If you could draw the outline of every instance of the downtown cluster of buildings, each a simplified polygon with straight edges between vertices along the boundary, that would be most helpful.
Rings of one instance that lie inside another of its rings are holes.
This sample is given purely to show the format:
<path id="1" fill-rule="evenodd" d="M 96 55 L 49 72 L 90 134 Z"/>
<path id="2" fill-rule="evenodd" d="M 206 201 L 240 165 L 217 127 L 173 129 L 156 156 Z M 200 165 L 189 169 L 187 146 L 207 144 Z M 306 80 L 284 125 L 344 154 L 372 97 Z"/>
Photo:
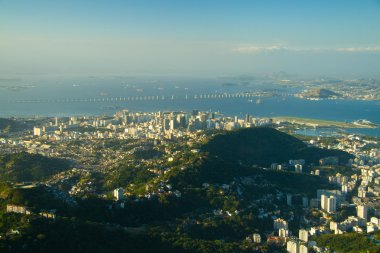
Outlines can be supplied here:
<path id="1" fill-rule="evenodd" d="M 59 140 L 67 138 L 75 138 L 79 137 L 78 128 L 83 127 L 91 127 L 100 131 L 92 131 L 91 138 L 117 138 L 121 139 L 134 138 L 167 139 L 171 139 L 182 136 L 187 132 L 211 129 L 219 129 L 232 130 L 244 127 L 260 126 L 272 124 L 271 119 L 260 119 L 251 117 L 247 114 L 242 120 L 237 117 L 226 117 L 214 112 L 201 112 L 195 109 L 191 113 L 187 112 L 161 112 L 135 113 L 124 110 L 117 113 L 112 117 L 85 117 L 55 118 L 55 121 L 43 126 L 38 126 L 34 127 L 33 134 L 36 136 Z"/>
<path id="2" fill-rule="evenodd" d="M 25 132 L 14 134 L 10 137 L 6 138 L 0 138 L 0 148 L 3 153 L 16 153 L 23 151 L 54 157 L 69 157 L 71 154 L 65 154 L 68 149 L 65 144 L 73 140 L 94 142 L 98 140 L 115 139 L 123 140 L 130 139 L 152 140 L 157 141 L 173 140 L 185 136 L 190 138 L 195 137 L 199 131 L 216 129 L 225 130 L 231 130 L 255 126 L 265 126 L 273 124 L 271 118 L 256 118 L 246 115 L 242 118 L 225 116 L 215 112 L 205 112 L 194 110 L 191 112 L 130 112 L 127 110 L 123 110 L 112 116 L 94 116 L 42 118 L 38 120 L 39 124 L 33 127 L 32 136 Z M 63 148 L 56 148 L 60 144 Z"/>

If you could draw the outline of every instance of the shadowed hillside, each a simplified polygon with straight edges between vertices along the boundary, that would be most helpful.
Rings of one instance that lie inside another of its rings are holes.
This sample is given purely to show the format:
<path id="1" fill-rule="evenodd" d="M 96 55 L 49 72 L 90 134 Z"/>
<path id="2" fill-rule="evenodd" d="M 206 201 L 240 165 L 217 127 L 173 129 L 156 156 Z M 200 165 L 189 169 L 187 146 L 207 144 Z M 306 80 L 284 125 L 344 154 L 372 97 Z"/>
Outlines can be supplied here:
<path id="1" fill-rule="evenodd" d="M 271 128 L 249 128 L 218 135 L 211 139 L 201 150 L 208 152 L 210 157 L 216 157 L 225 161 L 239 161 L 245 164 L 249 165 L 270 166 L 272 162 L 281 163 L 287 162 L 291 159 L 305 159 L 308 164 L 312 163 L 317 164 L 319 159 L 329 156 L 335 156 L 339 157 L 341 163 L 346 163 L 351 156 L 347 153 L 337 150 L 329 150 L 312 147 L 307 147 L 307 145 L 297 138 Z"/>
<path id="2" fill-rule="evenodd" d="M 65 170 L 69 168 L 69 162 L 65 160 L 55 158 L 51 158 L 45 157 L 41 155 L 37 155 L 29 154 L 24 152 L 22 153 L 14 154 L 10 154 L 0 155 L 0 180 L 5 181 L 17 182 L 30 181 L 40 181 L 54 174 Z"/>

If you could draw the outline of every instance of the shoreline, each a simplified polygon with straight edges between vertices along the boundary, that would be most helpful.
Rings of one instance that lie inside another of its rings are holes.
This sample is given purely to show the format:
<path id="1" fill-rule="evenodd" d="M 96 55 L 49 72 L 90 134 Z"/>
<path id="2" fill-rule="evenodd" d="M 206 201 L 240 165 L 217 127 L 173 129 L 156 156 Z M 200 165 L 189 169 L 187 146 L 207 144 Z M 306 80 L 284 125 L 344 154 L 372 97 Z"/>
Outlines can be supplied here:
<path id="1" fill-rule="evenodd" d="M 310 126 L 313 127 L 330 127 L 351 128 L 374 129 L 380 127 L 376 125 L 363 125 L 357 124 L 338 121 L 334 121 L 318 119 L 306 118 L 297 117 L 285 116 L 280 116 L 278 117 L 274 117 L 272 118 L 274 122 L 287 121 L 293 123 Z"/>

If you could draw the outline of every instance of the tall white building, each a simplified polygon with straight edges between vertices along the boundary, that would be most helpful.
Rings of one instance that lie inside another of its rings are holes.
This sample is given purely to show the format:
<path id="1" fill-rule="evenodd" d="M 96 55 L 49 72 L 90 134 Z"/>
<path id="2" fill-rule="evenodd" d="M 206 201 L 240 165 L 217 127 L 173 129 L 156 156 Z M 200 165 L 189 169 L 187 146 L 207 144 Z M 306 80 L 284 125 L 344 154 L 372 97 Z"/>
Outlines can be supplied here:
<path id="1" fill-rule="evenodd" d="M 308 242 L 308 231 L 303 229 L 302 229 L 300 230 L 299 231 L 299 238 L 301 241 Z"/>
<path id="2" fill-rule="evenodd" d="M 41 128 L 35 127 L 34 126 L 33 132 L 34 136 L 41 136 L 43 131 L 42 130 Z"/>
<path id="3" fill-rule="evenodd" d="M 123 188 L 116 188 L 118 189 L 114 189 L 113 194 L 114 198 L 118 201 L 123 199 Z"/>
<path id="4" fill-rule="evenodd" d="M 366 205 L 358 205 L 357 208 L 357 216 L 360 218 L 367 220 L 367 217 L 368 209 Z"/>
<path id="5" fill-rule="evenodd" d="M 336 211 L 336 206 L 337 202 L 335 197 L 333 196 L 327 197 L 329 196 L 323 195 L 321 195 L 321 209 L 324 210 L 329 213 L 335 213 Z"/>
<path id="6" fill-rule="evenodd" d="M 290 253 L 299 253 L 299 246 L 297 241 L 293 241 L 291 240 L 287 242 L 287 252 Z"/>
<path id="7" fill-rule="evenodd" d="M 282 228 L 278 230 L 278 233 L 279 237 L 288 237 L 289 235 L 289 230 L 287 229 Z"/>
<path id="8" fill-rule="evenodd" d="M 305 245 L 300 245 L 299 248 L 299 253 L 308 253 L 308 247 Z"/>
<path id="9" fill-rule="evenodd" d="M 287 252 L 290 253 L 308 253 L 308 249 L 307 245 L 306 245 L 295 239 L 292 239 L 287 242 Z"/>
<path id="10" fill-rule="evenodd" d="M 348 193 L 348 185 L 347 184 L 343 184 L 341 187 L 341 188 L 342 193 L 346 193 L 344 194 Z"/>
<path id="11" fill-rule="evenodd" d="M 325 195 L 321 195 L 321 208 L 322 210 L 326 210 L 327 208 L 327 200 L 329 198 Z"/>
<path id="12" fill-rule="evenodd" d="M 326 211 L 329 213 L 335 213 L 336 211 L 336 198 L 333 196 L 332 196 L 328 198 L 327 209 Z"/>

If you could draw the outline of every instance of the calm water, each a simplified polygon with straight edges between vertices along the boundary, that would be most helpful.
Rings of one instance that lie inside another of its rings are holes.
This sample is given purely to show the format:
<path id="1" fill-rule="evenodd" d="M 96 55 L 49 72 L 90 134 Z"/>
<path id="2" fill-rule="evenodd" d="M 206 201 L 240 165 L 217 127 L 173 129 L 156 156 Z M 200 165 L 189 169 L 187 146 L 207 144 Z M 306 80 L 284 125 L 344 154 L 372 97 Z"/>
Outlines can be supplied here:
<path id="1" fill-rule="evenodd" d="M 180 110 L 189 111 L 193 109 L 219 111 L 226 115 L 238 115 L 242 117 L 247 113 L 253 116 L 260 117 L 288 116 L 303 117 L 350 122 L 359 119 L 366 119 L 380 125 L 380 101 L 335 100 L 313 101 L 303 100 L 292 97 L 286 96 L 287 90 L 263 81 L 251 82 L 249 86 L 222 86 L 223 83 L 234 81 L 211 78 L 206 79 L 184 78 L 167 78 L 159 77 L 155 78 L 117 77 L 83 77 L 63 78 L 55 77 L 50 79 L 44 78 L 34 78 L 13 82 L 12 85 L 27 85 L 34 86 L 13 90 L 2 87 L 8 83 L 0 81 L 0 117 L 41 115 L 48 116 L 91 115 L 112 114 L 121 109 L 128 109 L 132 111 L 151 111 Z M 251 102 L 246 98 L 229 99 L 185 100 L 186 95 L 191 96 L 195 94 L 216 93 L 254 92 L 265 89 L 276 89 L 281 96 L 261 98 L 262 104 L 255 104 L 256 99 Z M 97 102 L 69 102 L 18 103 L 15 101 L 24 100 L 83 98 L 131 97 L 131 96 L 166 96 L 167 100 L 151 101 L 119 101 Z M 380 129 L 350 129 L 351 132 L 380 136 Z M 171 101 L 170 97 L 174 95 L 177 99 Z"/>

